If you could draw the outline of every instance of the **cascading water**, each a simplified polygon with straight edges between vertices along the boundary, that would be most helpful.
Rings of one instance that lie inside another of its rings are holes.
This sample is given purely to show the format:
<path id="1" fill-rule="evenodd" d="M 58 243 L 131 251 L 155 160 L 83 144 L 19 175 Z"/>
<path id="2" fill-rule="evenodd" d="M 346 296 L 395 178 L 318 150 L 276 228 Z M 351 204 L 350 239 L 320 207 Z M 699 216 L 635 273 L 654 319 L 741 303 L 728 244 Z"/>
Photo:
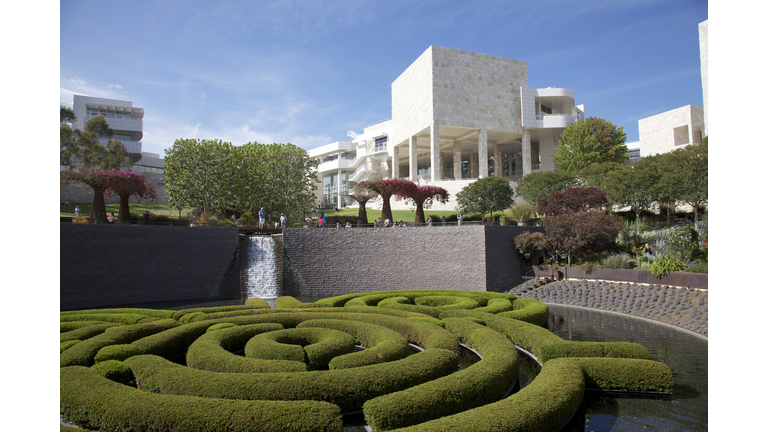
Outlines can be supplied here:
<path id="1" fill-rule="evenodd" d="M 275 250 L 275 241 L 271 236 L 251 236 L 248 244 L 246 278 L 245 278 L 247 298 L 275 298 L 279 296 L 278 269 Z"/>

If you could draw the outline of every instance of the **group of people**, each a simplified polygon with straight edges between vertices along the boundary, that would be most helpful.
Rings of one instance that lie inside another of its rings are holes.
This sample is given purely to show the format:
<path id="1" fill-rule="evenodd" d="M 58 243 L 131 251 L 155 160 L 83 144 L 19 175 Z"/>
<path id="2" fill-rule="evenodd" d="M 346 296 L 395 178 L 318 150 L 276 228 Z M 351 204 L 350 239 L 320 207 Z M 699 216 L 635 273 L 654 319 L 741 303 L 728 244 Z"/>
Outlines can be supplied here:
<path id="1" fill-rule="evenodd" d="M 266 226 L 266 214 L 263 207 L 261 207 L 258 213 L 259 223 L 260 230 Z M 275 221 L 274 228 L 285 228 L 287 223 L 287 218 L 284 213 L 281 213 L 279 220 Z M 234 214 L 233 219 L 234 221 Z"/>

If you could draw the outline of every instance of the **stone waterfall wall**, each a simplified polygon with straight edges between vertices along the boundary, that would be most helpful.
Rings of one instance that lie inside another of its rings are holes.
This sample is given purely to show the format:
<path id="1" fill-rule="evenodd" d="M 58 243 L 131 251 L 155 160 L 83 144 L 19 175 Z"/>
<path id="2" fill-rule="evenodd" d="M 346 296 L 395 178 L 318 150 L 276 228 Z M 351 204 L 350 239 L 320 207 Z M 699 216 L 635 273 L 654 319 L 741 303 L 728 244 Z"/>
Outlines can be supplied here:
<path id="1" fill-rule="evenodd" d="M 525 230 L 538 231 L 543 228 L 470 225 L 463 226 L 394 228 L 316 228 L 286 230 L 283 235 L 284 255 L 283 295 L 316 297 L 339 295 L 348 293 L 406 289 L 441 289 L 491 291 L 506 291 L 521 283 L 521 267 L 517 253 L 514 248 L 514 237 Z"/>
<path id="2" fill-rule="evenodd" d="M 236 228 L 199 228 L 133 225 L 85 224 L 73 224 L 61 223 L 60 228 L 60 309 L 65 310 L 117 307 L 148 303 L 161 306 L 163 302 L 187 302 L 191 303 L 240 298 L 238 255 L 238 233 Z"/>

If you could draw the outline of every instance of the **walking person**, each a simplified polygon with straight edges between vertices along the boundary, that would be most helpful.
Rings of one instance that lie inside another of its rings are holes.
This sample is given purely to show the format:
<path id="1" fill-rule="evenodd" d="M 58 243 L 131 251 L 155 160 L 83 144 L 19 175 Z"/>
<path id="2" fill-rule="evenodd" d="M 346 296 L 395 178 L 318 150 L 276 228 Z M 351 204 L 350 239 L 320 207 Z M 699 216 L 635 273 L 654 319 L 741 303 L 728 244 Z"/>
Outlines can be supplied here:
<path id="1" fill-rule="evenodd" d="M 459 214 L 458 217 L 458 225 L 461 226 L 463 221 L 463 217 L 462 214 Z"/>
<path id="2" fill-rule="evenodd" d="M 259 227 L 261 230 L 264 226 L 265 222 L 265 213 L 263 207 L 262 207 L 258 213 L 259 221 Z"/>
<path id="3" fill-rule="evenodd" d="M 427 221 L 428 227 L 432 227 L 432 218 L 433 217 L 429 216 Z"/>
<path id="4" fill-rule="evenodd" d="M 78 206 L 76 206 L 74 211 L 76 216 L 79 216 L 80 214 L 80 207 Z"/>
<path id="5" fill-rule="evenodd" d="M 108 217 L 108 222 L 109 224 L 113 224 L 114 222 L 115 216 L 113 211 Z"/>
<path id="6" fill-rule="evenodd" d="M 444 215 L 442 218 L 442 226 L 446 226 L 446 219 Z"/>
<path id="7" fill-rule="evenodd" d="M 283 212 L 282 214 L 281 212 L 280 220 L 280 224 L 281 228 L 285 228 L 286 226 L 287 219 Z"/>

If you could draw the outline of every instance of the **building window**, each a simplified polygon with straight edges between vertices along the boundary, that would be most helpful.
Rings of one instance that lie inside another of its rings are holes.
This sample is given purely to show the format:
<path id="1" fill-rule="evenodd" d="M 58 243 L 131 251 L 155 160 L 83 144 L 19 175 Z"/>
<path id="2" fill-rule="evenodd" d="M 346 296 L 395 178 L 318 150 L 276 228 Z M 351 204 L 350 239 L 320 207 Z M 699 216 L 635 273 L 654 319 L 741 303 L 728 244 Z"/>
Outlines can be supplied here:
<path id="1" fill-rule="evenodd" d="M 375 141 L 375 151 L 381 151 L 386 150 L 387 140 L 388 139 L 386 136 L 381 138 L 377 138 Z"/>
<path id="2" fill-rule="evenodd" d="M 629 150 L 629 158 L 631 159 L 640 158 L 640 149 L 632 149 L 634 150 Z"/>
<path id="3" fill-rule="evenodd" d="M 689 132 L 688 125 L 678 127 L 674 128 L 674 145 L 677 146 L 687 144 L 689 144 Z"/>
<path id="4" fill-rule="evenodd" d="M 541 107 L 541 111 L 544 113 L 552 115 L 552 110 L 551 108 L 547 106 L 542 104 Z"/>

